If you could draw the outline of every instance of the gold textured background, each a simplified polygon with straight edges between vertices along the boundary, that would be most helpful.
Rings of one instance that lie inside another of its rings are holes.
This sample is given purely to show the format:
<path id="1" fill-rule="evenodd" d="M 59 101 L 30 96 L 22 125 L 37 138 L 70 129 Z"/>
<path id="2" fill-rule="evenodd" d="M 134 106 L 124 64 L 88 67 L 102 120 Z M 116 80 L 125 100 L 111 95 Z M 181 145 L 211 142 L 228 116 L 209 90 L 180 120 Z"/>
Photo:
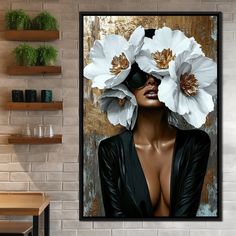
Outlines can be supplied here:
<path id="1" fill-rule="evenodd" d="M 83 39 L 84 61 L 84 66 L 89 63 L 89 59 L 88 54 L 95 40 L 103 38 L 106 34 L 118 34 L 122 35 L 127 39 L 137 26 L 141 25 L 147 29 L 154 28 L 154 29 L 166 26 L 174 29 L 178 29 L 184 32 L 186 36 L 191 37 L 193 36 L 198 43 L 202 45 L 202 48 L 206 56 L 216 60 L 217 54 L 216 28 L 217 24 L 215 17 L 205 16 L 86 16 L 84 19 L 84 35 Z M 83 89 L 84 97 L 84 155 L 83 159 L 84 163 L 83 178 L 84 216 L 103 216 L 103 211 L 101 197 L 97 158 L 97 149 L 99 141 L 104 138 L 120 132 L 122 128 L 112 126 L 108 121 L 105 114 L 100 111 L 99 104 L 99 97 L 102 92 L 97 89 L 91 89 L 91 82 L 83 78 L 84 85 Z M 210 135 L 212 144 L 207 174 L 205 179 L 201 202 L 201 210 L 198 215 L 215 215 L 217 208 L 217 201 L 216 197 L 217 187 L 216 183 L 217 175 L 217 117 L 217 113 L 216 109 L 208 115 L 206 123 L 202 128 Z M 185 121 L 179 118 L 176 125 L 182 128 L 189 128 Z M 216 106 L 216 96 L 215 99 L 215 108 Z"/>

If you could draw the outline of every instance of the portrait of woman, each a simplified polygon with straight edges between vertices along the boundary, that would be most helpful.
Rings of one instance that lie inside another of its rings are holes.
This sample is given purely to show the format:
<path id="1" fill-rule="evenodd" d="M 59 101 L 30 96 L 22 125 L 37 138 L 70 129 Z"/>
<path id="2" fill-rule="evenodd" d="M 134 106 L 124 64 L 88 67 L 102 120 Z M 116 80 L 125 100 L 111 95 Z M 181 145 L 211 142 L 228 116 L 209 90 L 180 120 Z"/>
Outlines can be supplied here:
<path id="1" fill-rule="evenodd" d="M 84 188 L 85 195 L 83 199 L 90 199 L 90 204 L 84 204 L 84 216 L 102 216 L 108 218 L 194 218 L 198 216 L 217 216 L 216 176 L 217 160 L 212 161 L 213 150 L 217 147 L 212 147 L 215 141 L 211 131 L 216 132 L 215 125 L 217 121 L 214 115 L 216 111 L 217 79 L 217 65 L 214 59 L 214 38 L 208 48 L 199 43 L 196 32 L 194 36 L 190 34 L 187 21 L 191 19 L 192 24 L 202 17 L 186 17 L 181 19 L 177 16 L 157 16 L 152 18 L 151 23 L 147 24 L 147 17 L 134 23 L 135 17 L 130 17 L 129 21 L 136 26 L 127 32 L 122 28 L 123 35 L 118 34 L 119 27 L 112 33 L 107 33 L 110 24 L 120 21 L 122 17 L 106 18 L 102 16 L 91 20 L 99 25 L 98 29 L 103 33 L 99 34 L 99 38 L 94 40 L 89 51 L 89 59 L 83 71 L 86 83 L 92 89 L 93 105 L 99 109 L 95 111 L 86 104 L 84 111 L 85 116 L 92 116 L 95 122 L 100 122 L 99 115 L 117 129 L 111 133 L 103 121 L 98 125 L 107 135 L 96 137 L 90 133 L 90 140 L 84 150 L 85 154 L 92 151 L 87 148 L 96 145 L 92 155 L 96 160 L 96 167 L 94 185 L 90 185 L 90 189 Z M 202 16 L 203 20 L 208 20 L 208 29 L 213 34 L 215 19 L 211 16 Z M 85 183 L 89 176 L 89 171 L 85 169 L 84 176 Z M 101 29 L 102 24 L 98 22 L 106 22 L 108 26 Z M 205 40 L 209 36 L 205 28 Z M 91 99 L 91 93 L 84 95 Z M 87 18 L 87 25 L 92 18 Z M 96 193 L 91 200 L 92 192 Z"/>

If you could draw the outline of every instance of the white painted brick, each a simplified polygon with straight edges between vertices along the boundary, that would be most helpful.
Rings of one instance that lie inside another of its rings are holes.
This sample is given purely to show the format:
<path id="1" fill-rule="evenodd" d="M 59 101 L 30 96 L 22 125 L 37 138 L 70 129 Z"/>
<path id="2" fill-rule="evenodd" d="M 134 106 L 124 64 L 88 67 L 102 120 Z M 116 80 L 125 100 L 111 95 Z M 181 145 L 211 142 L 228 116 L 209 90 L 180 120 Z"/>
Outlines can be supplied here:
<path id="1" fill-rule="evenodd" d="M 56 116 L 51 116 L 53 117 L 49 116 L 44 116 L 43 121 L 44 119 L 44 124 L 50 124 L 54 127 L 52 128 L 55 129 L 55 126 L 61 126 L 62 124 L 62 117 Z"/>
<path id="2" fill-rule="evenodd" d="M 50 231 L 50 235 L 53 236 L 77 236 L 77 232 L 74 230 L 75 231 L 71 230 L 60 231 L 56 231 L 52 230 L 54 231 Z"/>
<path id="3" fill-rule="evenodd" d="M 221 236 L 221 231 L 219 230 L 204 230 L 206 231 L 200 230 L 190 230 L 190 236 L 200 236 L 198 235 L 205 236 Z"/>
<path id="4" fill-rule="evenodd" d="M 47 191 L 46 193 L 49 195 L 51 200 L 60 201 L 60 200 L 65 201 L 69 201 L 78 200 L 78 191 Z"/>
<path id="5" fill-rule="evenodd" d="M 124 222 L 124 228 L 131 229 L 135 228 L 133 229 L 137 228 L 135 229 L 139 228 L 142 228 L 143 227 L 143 223 L 141 222 L 134 222 L 126 221 L 128 222 Z"/>
<path id="6" fill-rule="evenodd" d="M 64 117 L 63 120 L 63 125 L 68 126 L 78 125 L 79 121 L 79 117 L 78 116 L 76 117 Z"/>
<path id="7" fill-rule="evenodd" d="M 63 98 L 67 98 L 76 97 L 78 98 L 79 96 L 79 92 L 78 88 L 66 88 L 64 89 Z"/>
<path id="8" fill-rule="evenodd" d="M 226 230 L 222 231 L 222 236 L 235 236 L 236 234 L 236 230 Z"/>
<path id="9" fill-rule="evenodd" d="M 7 78 L 5 79 L 1 79 L 0 82 L 0 87 L 5 88 L 3 87 L 14 89 L 16 88 L 16 84 L 17 84 L 17 88 L 23 90 L 21 89 L 26 87 L 26 82 L 23 80 L 15 79 L 11 79 Z"/>
<path id="10" fill-rule="evenodd" d="M 52 89 L 52 94 L 54 99 L 54 89 L 59 88 L 61 88 L 62 80 L 59 78 L 48 78 L 44 79 L 33 79 L 28 82 L 28 86 L 32 88 L 38 88 L 37 93 L 40 100 L 41 89 L 46 89 L 44 88 L 51 89 Z"/>
<path id="11" fill-rule="evenodd" d="M 79 190 L 79 183 L 77 182 L 69 183 L 71 182 L 64 182 L 63 185 L 63 190 Z"/>
<path id="12" fill-rule="evenodd" d="M 117 229 L 112 229 L 112 234 L 110 235 L 115 236 L 127 236 L 127 230 Z"/>
<path id="13" fill-rule="evenodd" d="M 206 222 L 206 228 L 209 229 L 215 229 L 213 230 L 220 229 L 218 230 L 223 229 L 221 230 L 228 229 L 236 229 L 235 219 L 234 221 L 234 219 L 225 219 L 221 222 Z"/>
<path id="14" fill-rule="evenodd" d="M 7 171 L 14 172 L 12 171 L 17 172 L 15 171 L 20 172 L 27 172 L 29 171 L 31 167 L 30 163 L 25 163 L 21 162 L 23 163 L 11 163 L 7 164 L 3 163 L 5 164 L 0 163 L 0 171 Z"/>
<path id="15" fill-rule="evenodd" d="M 54 152 L 59 151 L 57 152 L 61 151 L 62 147 L 62 145 L 60 144 L 56 144 L 52 145 L 54 144 L 50 145 L 52 144 L 48 144 L 46 145 L 30 145 L 30 152 L 34 152 L 34 153 L 38 152 L 38 153 L 43 151 L 44 152 Z M 57 133 L 56 131 L 55 129 L 55 133 Z"/>
<path id="16" fill-rule="evenodd" d="M 74 145 L 79 143 L 79 139 L 78 135 L 63 135 L 63 143 L 66 144 L 70 144 Z"/>
<path id="17" fill-rule="evenodd" d="M 24 152 L 28 151 L 28 146 L 26 145 L 0 145 L 0 154 L 8 154 L 14 152 Z"/>
<path id="18" fill-rule="evenodd" d="M 151 222 L 145 221 L 143 223 L 143 228 L 148 228 L 146 229 L 151 228 L 155 229 L 168 228 L 172 228 L 173 226 L 173 222 L 157 222 L 149 221 Z"/>
<path id="19" fill-rule="evenodd" d="M 74 31 L 78 31 L 78 25 L 77 21 L 68 20 L 64 20 L 64 18 L 61 22 L 61 30 L 64 31 L 70 31 L 74 32 Z M 76 39 L 78 38 L 78 32 L 77 32 L 77 36 L 73 38 Z M 69 38 L 64 38 L 67 39 Z"/>
<path id="20" fill-rule="evenodd" d="M 0 154 L 0 163 L 7 163 L 11 161 L 11 154 Z"/>
<path id="21" fill-rule="evenodd" d="M 47 173 L 47 181 L 77 181 L 78 179 L 78 175 L 77 173 L 73 173 L 67 172 L 69 173 L 63 172 L 64 173 L 58 172 L 49 172 L 51 173 Z"/>
<path id="22" fill-rule="evenodd" d="M 106 229 L 106 228 L 110 229 L 117 228 L 117 229 L 122 228 L 124 227 L 124 223 L 122 222 L 109 222 L 105 221 L 103 222 L 95 221 L 93 227 L 99 229 L 99 228 L 102 229 Z"/>
<path id="23" fill-rule="evenodd" d="M 171 230 L 158 230 L 158 236 L 173 236 L 171 235 L 180 236 L 189 236 L 189 230 L 175 230 L 169 229 Z"/>
<path id="24" fill-rule="evenodd" d="M 223 210 L 223 212 L 224 220 L 228 220 L 235 219 L 236 217 L 236 210 Z"/>
<path id="25" fill-rule="evenodd" d="M 35 183 L 30 183 L 30 190 L 38 190 L 45 191 L 49 190 L 51 191 L 56 190 L 54 191 L 62 190 L 62 183 L 58 182 L 33 182 Z"/>
<path id="26" fill-rule="evenodd" d="M 46 179 L 46 173 L 38 172 L 33 172 L 35 173 L 29 172 L 18 172 L 14 173 L 15 172 L 11 173 L 10 174 L 10 181 L 14 182 L 31 181 L 42 181 Z"/>
<path id="27" fill-rule="evenodd" d="M 64 163 L 64 171 L 69 172 L 78 172 L 79 170 L 79 164 L 77 163 Z"/>
<path id="28" fill-rule="evenodd" d="M 29 152 L 31 153 L 19 154 L 15 154 L 17 153 L 12 154 L 12 162 L 45 162 L 47 157 L 47 154 L 45 153 L 35 153 Z"/>
<path id="29" fill-rule="evenodd" d="M 66 116 L 78 116 L 79 112 L 77 107 L 72 107 L 68 108 L 66 106 L 63 110 L 63 115 Z"/>
<path id="30" fill-rule="evenodd" d="M 14 182 L 1 182 L 0 187 L 0 191 L 24 191 L 28 190 L 28 183 L 22 182 L 12 183 Z"/>
<path id="31" fill-rule="evenodd" d="M 157 236 L 157 231 L 153 229 L 152 230 L 148 229 L 138 229 L 136 230 L 127 230 L 127 236 L 134 236 L 132 235 L 139 236 Z"/>
<path id="32" fill-rule="evenodd" d="M 68 202 L 64 201 L 62 204 L 62 208 L 66 210 L 75 209 L 79 209 L 79 202 L 77 201 L 66 201 Z"/>
<path id="33" fill-rule="evenodd" d="M 32 171 L 62 171 L 63 168 L 63 164 L 61 163 L 32 163 Z"/>
<path id="34" fill-rule="evenodd" d="M 12 9 L 24 9 L 27 13 L 27 11 L 34 10 L 38 11 L 38 10 L 42 9 L 42 3 L 38 2 L 30 3 L 26 3 L 28 4 L 17 2 L 13 2 L 12 5 Z"/>
<path id="35" fill-rule="evenodd" d="M 224 172 L 223 177 L 223 181 L 228 182 L 232 181 L 233 183 L 236 179 L 236 173 L 232 173 Z"/>
<path id="36" fill-rule="evenodd" d="M 79 98 L 77 97 L 69 97 L 71 98 L 67 97 L 63 99 L 64 105 L 64 106 L 68 108 L 73 107 L 79 107 Z"/>
<path id="37" fill-rule="evenodd" d="M 62 147 L 63 154 L 68 155 L 73 155 L 78 153 L 79 152 L 79 148 L 78 145 L 75 145 L 63 144 L 63 149 Z"/>
<path id="38" fill-rule="evenodd" d="M 52 12 L 65 13 L 63 12 L 68 13 L 73 13 L 77 11 L 77 5 L 76 3 L 72 3 L 68 4 L 69 3 L 61 4 L 55 3 L 45 2 L 43 6 L 45 11 L 46 10 Z"/>
<path id="39" fill-rule="evenodd" d="M 50 209 L 57 210 L 61 210 L 62 208 L 62 202 L 60 201 L 51 201 L 50 204 Z"/>
<path id="40" fill-rule="evenodd" d="M 0 10 L 9 10 L 10 6 L 9 2 L 3 1 L 1 1 L 0 8 Z"/>
<path id="41" fill-rule="evenodd" d="M 10 124 L 15 125 L 23 125 L 21 126 L 22 130 L 23 128 L 26 124 L 30 124 L 32 127 L 36 124 L 38 124 L 42 123 L 42 117 L 40 116 L 33 117 L 33 116 L 28 117 L 24 116 L 15 116 L 11 115 L 10 122 Z"/>
<path id="42" fill-rule="evenodd" d="M 236 182 L 223 182 L 223 185 L 224 191 L 228 192 L 227 191 L 231 192 L 232 191 L 236 191 Z"/>
<path id="43" fill-rule="evenodd" d="M 3 181 L 9 181 L 9 173 L 7 172 L 0 172 L 0 179 L 1 183 Z"/>
<path id="44" fill-rule="evenodd" d="M 63 220 L 63 229 L 75 229 L 92 228 L 92 222 L 84 222 L 76 220 Z"/>
<path id="45" fill-rule="evenodd" d="M 50 218 L 50 230 L 56 230 L 60 231 L 61 227 L 61 220 L 54 220 Z"/>
<path id="46" fill-rule="evenodd" d="M 69 154 L 65 155 L 60 153 L 54 153 L 52 152 L 48 154 L 48 162 L 78 162 L 78 157 L 77 153 L 75 154 Z"/>
<path id="47" fill-rule="evenodd" d="M 223 202 L 224 210 L 236 210 L 236 200 L 235 198 L 235 202 L 229 201 L 225 201 Z"/>
<path id="48" fill-rule="evenodd" d="M 73 88 L 78 87 L 78 83 L 77 79 L 72 79 L 64 78 L 62 82 L 63 89 L 64 88 Z M 68 103 L 64 103 L 65 107 L 73 106 L 73 99 L 72 97 L 71 103 L 66 102 Z M 64 101 L 65 102 L 65 98 Z"/>

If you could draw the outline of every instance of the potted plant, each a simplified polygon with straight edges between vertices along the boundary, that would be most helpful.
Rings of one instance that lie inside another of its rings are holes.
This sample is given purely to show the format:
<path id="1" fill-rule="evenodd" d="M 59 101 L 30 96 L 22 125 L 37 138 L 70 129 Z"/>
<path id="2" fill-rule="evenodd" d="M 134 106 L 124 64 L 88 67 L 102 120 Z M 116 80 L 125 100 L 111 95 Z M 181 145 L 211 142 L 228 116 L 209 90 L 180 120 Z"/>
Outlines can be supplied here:
<path id="1" fill-rule="evenodd" d="M 31 25 L 30 17 L 21 9 L 17 10 L 10 10 L 5 14 L 5 18 L 6 24 L 7 29 L 14 30 L 25 30 L 30 29 Z"/>
<path id="2" fill-rule="evenodd" d="M 37 61 L 37 65 L 54 65 L 57 59 L 58 52 L 57 49 L 52 46 L 48 45 L 41 45 L 37 50 L 38 59 Z"/>
<path id="3" fill-rule="evenodd" d="M 19 46 L 15 48 L 13 52 L 14 52 L 17 63 L 18 64 L 22 66 L 32 66 L 36 65 L 37 59 L 37 50 L 29 45 L 24 43 L 25 44 L 20 44 Z"/>
<path id="4" fill-rule="evenodd" d="M 52 30 L 50 31 L 58 30 L 58 24 L 56 18 L 46 11 L 44 11 L 35 17 L 32 21 L 32 25 L 33 29 L 38 30 Z"/>

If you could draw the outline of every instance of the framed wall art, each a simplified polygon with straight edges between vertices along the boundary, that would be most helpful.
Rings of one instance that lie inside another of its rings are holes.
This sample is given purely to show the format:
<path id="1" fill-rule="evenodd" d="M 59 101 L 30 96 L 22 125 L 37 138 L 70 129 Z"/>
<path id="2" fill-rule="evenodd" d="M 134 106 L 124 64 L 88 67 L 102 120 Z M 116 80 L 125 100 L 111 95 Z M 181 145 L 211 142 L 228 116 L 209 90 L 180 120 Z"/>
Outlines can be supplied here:
<path id="1" fill-rule="evenodd" d="M 80 12 L 80 178 L 80 220 L 222 220 L 221 200 L 221 96 L 221 74 L 222 69 L 221 50 L 221 12 Z"/>

